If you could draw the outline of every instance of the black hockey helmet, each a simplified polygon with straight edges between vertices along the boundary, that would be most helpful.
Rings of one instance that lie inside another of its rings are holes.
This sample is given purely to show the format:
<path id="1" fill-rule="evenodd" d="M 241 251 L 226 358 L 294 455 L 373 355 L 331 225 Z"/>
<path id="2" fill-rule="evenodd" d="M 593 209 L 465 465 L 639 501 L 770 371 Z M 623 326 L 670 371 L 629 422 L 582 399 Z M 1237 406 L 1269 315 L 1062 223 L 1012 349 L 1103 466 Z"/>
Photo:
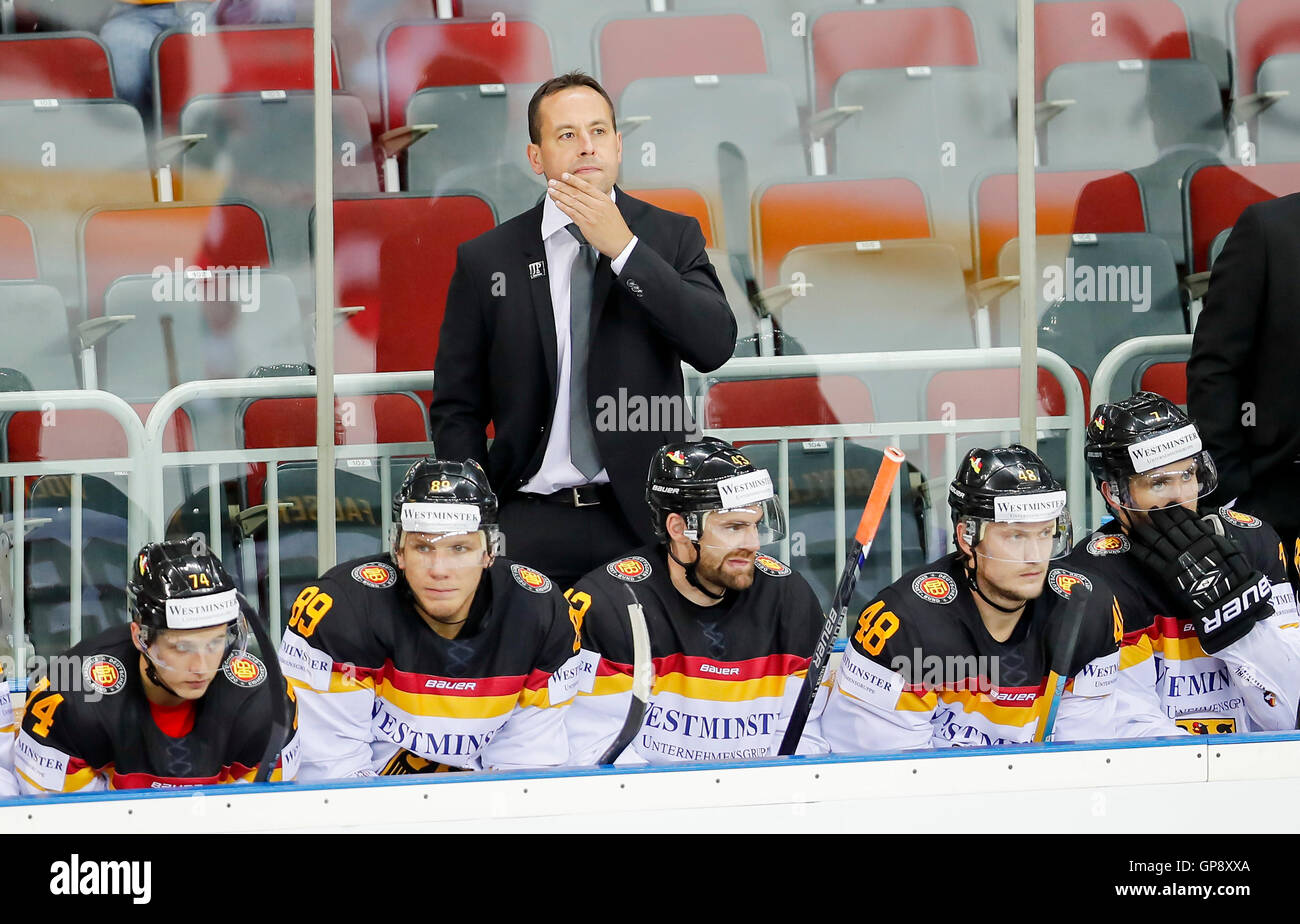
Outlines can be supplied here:
<path id="1" fill-rule="evenodd" d="M 784 519 L 767 470 L 758 468 L 739 450 L 728 442 L 712 437 L 706 437 L 700 441 L 667 444 L 655 452 L 649 467 L 645 497 L 652 514 L 655 533 L 660 541 L 667 542 L 666 518 L 671 513 L 678 513 L 687 520 L 687 537 L 698 542 L 704 514 L 717 511 L 760 506 L 763 516 L 760 525 L 760 541 L 767 543 L 784 535 Z"/>
<path id="2" fill-rule="evenodd" d="M 1105 483 L 1110 485 L 1112 494 L 1126 507 L 1131 505 L 1130 481 L 1136 476 L 1152 481 L 1149 472 L 1183 460 L 1192 460 L 1192 473 L 1198 480 L 1198 497 L 1203 497 L 1217 486 L 1217 472 L 1209 455 L 1204 449 L 1196 426 L 1181 408 L 1165 397 L 1149 392 L 1141 392 L 1117 402 L 1099 405 L 1085 430 L 1085 456 L 1088 467 L 1098 487 Z"/>
<path id="3" fill-rule="evenodd" d="M 950 485 L 948 499 L 955 537 L 958 525 L 967 520 L 975 526 L 970 543 L 973 548 L 982 540 L 989 523 L 1038 522 L 1056 520 L 1055 540 L 1051 557 L 1056 558 L 1068 553 L 1071 545 L 1072 532 L 1064 488 L 1037 454 L 1020 444 L 1000 448 L 971 450 L 964 459 Z"/>
<path id="4" fill-rule="evenodd" d="M 503 554 L 504 539 L 498 528 L 498 500 L 482 467 L 474 460 L 448 461 L 429 456 L 416 461 L 408 470 L 393 500 L 393 524 L 391 548 L 395 560 L 403 531 L 430 533 L 448 535 L 482 530 L 485 534 L 488 550 L 492 556 Z"/>

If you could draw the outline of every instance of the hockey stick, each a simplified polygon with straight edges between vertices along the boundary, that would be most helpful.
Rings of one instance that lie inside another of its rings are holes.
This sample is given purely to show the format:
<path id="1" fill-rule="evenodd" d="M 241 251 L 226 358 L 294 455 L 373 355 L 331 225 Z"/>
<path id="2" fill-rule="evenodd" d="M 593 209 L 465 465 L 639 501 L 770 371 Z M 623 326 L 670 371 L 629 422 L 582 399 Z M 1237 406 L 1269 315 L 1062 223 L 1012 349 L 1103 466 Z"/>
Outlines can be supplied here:
<path id="1" fill-rule="evenodd" d="M 905 455 L 897 448 L 887 447 L 859 524 L 834 596 L 778 752 L 781 756 L 794 753 L 802 734 L 819 686 L 823 680 L 831 653 L 844 621 L 863 564 L 868 554 L 887 505 Z"/>
<path id="2" fill-rule="evenodd" d="M 1077 645 L 1090 592 L 1084 584 L 1080 583 L 1072 587 L 1063 617 L 1066 622 L 1066 633 L 1060 650 L 1053 652 L 1045 693 L 1048 698 L 1046 718 L 1040 724 L 1034 735 L 1034 742 L 1051 741 L 1058 709 L 1070 671 L 1071 665 Z"/>
<path id="3" fill-rule="evenodd" d="M 611 765 L 633 740 L 640 728 L 647 708 L 654 680 L 654 670 L 648 628 L 646 624 L 643 610 L 630 586 L 625 585 L 632 601 L 627 607 L 633 645 L 632 698 L 624 724 L 613 741 L 597 761 L 599 765 Z"/>

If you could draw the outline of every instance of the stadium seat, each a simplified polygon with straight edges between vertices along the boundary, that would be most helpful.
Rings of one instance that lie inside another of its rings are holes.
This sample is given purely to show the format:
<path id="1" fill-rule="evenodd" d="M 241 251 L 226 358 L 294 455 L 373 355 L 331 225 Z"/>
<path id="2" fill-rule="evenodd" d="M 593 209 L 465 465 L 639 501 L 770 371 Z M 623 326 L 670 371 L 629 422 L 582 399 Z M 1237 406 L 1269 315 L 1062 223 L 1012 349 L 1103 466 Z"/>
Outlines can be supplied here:
<path id="1" fill-rule="evenodd" d="M 1233 226 L 1244 209 L 1253 203 L 1300 191 L 1300 163 L 1262 164 L 1250 167 L 1209 164 L 1189 168 L 1183 184 L 1185 225 L 1184 234 L 1192 273 L 1199 273 L 1210 269 L 1209 253 L 1212 243 L 1222 231 Z"/>
<path id="2" fill-rule="evenodd" d="M 918 66 L 941 67 L 974 67 L 980 63 L 973 26 L 969 15 L 957 6 L 935 6 L 836 10 L 823 12 L 814 19 L 812 27 L 812 44 L 817 110 L 824 110 L 831 105 L 833 92 L 841 76 L 849 71 L 868 69 L 900 69 Z"/>
<path id="3" fill-rule="evenodd" d="M 644 187 L 626 190 L 629 195 L 658 207 L 694 218 L 698 221 L 705 240 L 706 250 L 717 246 L 713 216 L 707 198 L 695 187 Z"/>
<path id="4" fill-rule="evenodd" d="M 506 30 L 521 20 L 532 20 L 547 31 L 554 45 L 554 65 L 557 75 L 577 68 L 588 74 L 594 73 L 593 40 L 602 18 L 617 15 L 630 15 L 646 12 L 647 0 L 603 0 L 599 3 L 592 3 L 587 0 L 459 0 L 460 15 L 468 19 L 491 19 L 494 15 L 503 17 Z"/>
<path id="5" fill-rule="evenodd" d="M 481 199 L 470 196 L 435 198 L 405 194 L 378 196 L 341 196 L 334 203 L 334 272 L 336 306 L 346 314 L 335 332 L 335 366 L 337 372 L 406 371 L 433 368 L 445 301 L 459 244 L 489 230 L 494 224 L 491 208 Z"/>
<path id="6" fill-rule="evenodd" d="M 198 37 L 187 30 L 168 31 L 156 41 L 153 49 L 154 109 L 161 138 L 174 135 L 180 126 L 182 112 L 188 102 L 198 96 L 266 91 L 310 91 L 314 87 L 312 28 L 292 25 L 257 25 L 211 28 Z M 333 90 L 340 88 L 336 54 L 333 64 Z"/>
<path id="7" fill-rule="evenodd" d="M 1258 114 L 1253 135 L 1256 146 L 1256 155 L 1259 162 L 1280 162 L 1300 160 L 1300 53 L 1272 55 L 1259 68 L 1257 84 L 1259 92 L 1283 91 L 1288 94 Z M 1300 31 L 1300 13 L 1295 27 Z"/>
<path id="8" fill-rule="evenodd" d="M 148 202 L 154 198 L 143 126 L 138 112 L 127 103 L 101 100 L 80 101 L 0 102 L 0 203 L 4 209 L 24 216 L 33 230 L 40 262 L 40 277 L 60 290 L 69 305 L 77 301 L 76 229 L 84 211 L 96 206 Z"/>
<path id="9" fill-rule="evenodd" d="M 385 126 L 390 130 L 405 125 L 408 100 L 419 90 L 426 87 L 451 86 L 457 87 L 486 84 L 540 84 L 554 75 L 549 41 L 546 32 L 535 23 L 520 21 L 507 23 L 503 34 L 493 29 L 494 21 L 429 20 L 395 23 L 385 29 L 380 39 L 381 82 Z"/>
<path id="10" fill-rule="evenodd" d="M 1186 17 L 1194 56 L 1211 68 L 1221 89 L 1226 90 L 1231 86 L 1230 61 L 1228 52 L 1227 13 L 1233 0 L 1176 0 Z"/>
<path id="11" fill-rule="evenodd" d="M 1137 233 L 1147 231 L 1141 192 L 1135 179 L 1128 173 L 1094 170 L 1090 171 L 1038 171 L 1035 177 L 1037 228 L 1038 234 L 1093 233 Z M 977 182 L 972 192 L 975 262 L 979 278 L 986 279 L 997 275 L 997 255 L 1003 245 L 1017 235 L 1018 212 L 1017 176 L 1013 173 L 987 175 Z M 1080 195 L 1085 188 L 1101 179 L 1111 180 L 1103 192 L 1088 198 L 1086 211 Z"/>
<path id="12" fill-rule="evenodd" d="M 74 3 L 52 3 L 48 0 L 13 0 L 15 27 L 13 31 L 19 33 L 39 32 L 44 33 L 67 31 L 97 31 L 116 5 L 115 0 L 78 0 Z"/>
<path id="13" fill-rule="evenodd" d="M 1133 383 L 1133 391 L 1147 391 L 1162 395 L 1185 409 L 1187 405 L 1187 362 L 1147 361 L 1140 366 L 1135 375 Z"/>
<path id="14" fill-rule="evenodd" d="M 1080 62 L 1061 65 L 1047 77 L 1045 93 L 1047 100 L 1073 101 L 1045 123 L 1042 149 L 1043 162 L 1053 168 L 1136 167 L 1154 162 L 1166 151 L 1195 149 L 1201 157 L 1226 157 L 1228 140 L 1218 84 L 1210 67 L 1196 59 L 1159 59 L 1155 60 Z"/>
<path id="15" fill-rule="evenodd" d="M 20 280 L 35 279 L 38 274 L 35 246 L 30 226 L 19 216 L 0 212 L 0 280 Z"/>
<path id="16" fill-rule="evenodd" d="M 426 20 L 435 15 L 435 0 L 383 0 L 382 15 L 375 15 L 376 6 L 373 0 L 333 0 L 331 26 L 342 84 L 352 94 L 361 99 L 367 110 L 373 136 L 378 137 L 385 129 L 383 115 L 378 47 L 381 33 L 393 22 L 415 19 Z"/>
<path id="17" fill-rule="evenodd" d="M 628 187 L 693 184 L 705 194 L 716 223 L 720 215 L 725 248 L 732 253 L 748 253 L 750 237 L 750 198 L 753 190 L 767 182 L 807 174 L 805 151 L 794 97 L 786 83 L 767 76 L 725 75 L 718 77 L 652 77 L 634 80 L 618 99 L 618 116 L 626 137 L 621 176 Z M 647 120 L 628 137 L 626 126 L 638 118 Z M 763 119 L 752 117 L 761 111 Z"/>
<path id="18" fill-rule="evenodd" d="M 1272 55 L 1300 53 L 1300 10 L 1292 0 L 1236 0 L 1229 13 L 1230 46 L 1235 65 L 1233 97 L 1239 101 L 1257 92 L 1257 77 L 1262 66 Z"/>
<path id="19" fill-rule="evenodd" d="M 1035 4 L 1036 80 L 1039 100 L 1051 98 L 1044 93 L 1044 82 L 1056 67 L 1070 62 L 1147 60 L 1192 57 L 1185 15 L 1173 0 L 1074 0 L 1070 2 L 1041 2 Z"/>
<path id="20" fill-rule="evenodd" d="M 250 271 L 210 274 L 193 280 L 196 298 L 188 298 L 180 286 L 189 279 L 172 281 L 172 298 L 158 299 L 158 278 L 151 275 L 127 275 L 114 280 L 104 297 L 104 316 L 128 319 L 105 339 L 98 368 L 99 387 L 130 400 L 154 400 L 179 383 L 199 380 L 243 377 L 256 366 L 288 362 L 306 362 L 312 354 L 310 325 L 303 320 L 293 283 L 286 277 L 256 268 Z"/>
<path id="21" fill-rule="evenodd" d="M 69 336 L 64 301 L 58 290 L 48 285 L 28 282 L 0 282 L 0 318 L 4 321 L 3 334 L 0 338 L 0 366 L 19 370 L 26 375 L 35 390 L 78 388 L 77 365 Z"/>
<path id="22" fill-rule="evenodd" d="M 903 178 L 857 179 L 837 177 L 829 177 L 767 184 L 759 189 L 753 197 L 756 257 L 762 287 L 780 285 L 780 267 L 787 254 L 797 246 L 872 240 L 918 239 L 930 237 L 930 225 L 924 192 L 914 181 Z"/>
<path id="23" fill-rule="evenodd" d="M 0 35 L 0 100 L 67 99 L 110 99 L 115 97 L 108 52 L 96 36 L 86 33 Z"/>
<path id="24" fill-rule="evenodd" d="M 407 155 L 407 182 L 404 188 L 414 192 L 442 196 L 459 193 L 473 193 L 489 201 L 501 221 L 534 207 L 545 191 L 545 178 L 534 173 L 525 157 L 528 143 L 527 105 L 536 87 L 532 84 L 432 87 L 421 89 L 411 96 L 407 109 L 406 124 L 432 124 L 438 127 L 411 145 Z"/>
<path id="25" fill-rule="evenodd" d="M 981 65 L 993 71 L 1002 82 L 1010 99 L 1018 96 L 1017 75 L 1017 59 L 1018 49 L 1016 0 L 948 0 L 955 5 L 962 7 L 970 16 L 975 29 Z"/>
<path id="26" fill-rule="evenodd" d="M 969 269 L 969 193 L 973 181 L 986 171 L 1015 170 L 1016 152 L 1013 111 L 1000 78 L 984 68 L 927 67 L 857 70 L 844 73 L 834 86 L 833 105 L 861 107 L 861 111 L 842 122 L 835 132 L 835 173 L 852 175 L 879 174 L 908 176 L 920 183 L 929 202 L 936 238 L 951 243 L 963 257 L 963 269 Z"/>
<path id="27" fill-rule="evenodd" d="M 308 217 L 314 202 L 314 171 L 308 168 L 314 157 L 314 105 L 311 93 L 297 92 L 275 96 L 253 93 L 191 99 L 181 114 L 181 133 L 207 135 L 205 139 L 186 152 L 182 159 L 184 198 L 204 202 L 220 197 L 242 198 L 255 203 L 266 217 L 275 269 L 290 276 L 303 299 L 309 297 L 313 282 L 310 265 Z M 334 194 L 379 192 L 378 174 L 364 107 L 356 97 L 336 93 L 333 98 L 333 147 L 342 154 L 333 158 Z"/>
<path id="28" fill-rule="evenodd" d="M 635 81 L 650 78 L 756 75 L 768 73 L 761 31 L 753 19 L 740 13 L 721 13 L 710 15 L 660 13 L 650 15 L 606 20 L 599 28 L 595 38 L 599 79 L 621 114 L 629 112 L 623 92 Z M 792 100 L 795 91 L 786 85 Z M 784 120 L 784 112 L 776 112 L 776 116 Z M 770 115 L 767 109 L 753 109 Z"/>
<path id="29" fill-rule="evenodd" d="M 875 421 L 871 392 L 861 379 L 846 374 L 845 375 L 712 382 L 706 394 L 705 421 L 708 428 L 788 427 L 846 423 L 870 423 Z"/>

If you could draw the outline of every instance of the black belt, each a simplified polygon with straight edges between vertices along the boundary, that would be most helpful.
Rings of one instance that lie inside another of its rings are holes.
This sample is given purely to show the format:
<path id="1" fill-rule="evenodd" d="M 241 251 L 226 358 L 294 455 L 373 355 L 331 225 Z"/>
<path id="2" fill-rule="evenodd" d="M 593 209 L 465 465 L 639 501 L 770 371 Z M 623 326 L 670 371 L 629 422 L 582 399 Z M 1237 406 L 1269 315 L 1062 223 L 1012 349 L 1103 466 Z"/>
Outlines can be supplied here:
<path id="1" fill-rule="evenodd" d="M 522 499 L 577 508 L 598 505 L 603 502 L 612 502 L 615 498 L 610 484 L 586 484 L 580 486 L 562 489 L 550 494 L 540 494 L 529 492 L 518 492 L 516 496 Z"/>

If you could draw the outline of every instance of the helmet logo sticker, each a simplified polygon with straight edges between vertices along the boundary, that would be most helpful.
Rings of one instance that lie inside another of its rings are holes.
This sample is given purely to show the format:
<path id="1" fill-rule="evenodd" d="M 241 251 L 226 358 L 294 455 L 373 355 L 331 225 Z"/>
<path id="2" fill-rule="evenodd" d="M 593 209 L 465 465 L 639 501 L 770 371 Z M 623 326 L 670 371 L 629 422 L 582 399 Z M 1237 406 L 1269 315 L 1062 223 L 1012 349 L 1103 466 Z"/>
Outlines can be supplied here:
<path id="1" fill-rule="evenodd" d="M 1194 455 L 1202 451 L 1202 442 L 1195 425 L 1189 424 L 1174 431 L 1161 434 L 1132 444 L 1127 449 L 1134 471 L 1139 474 Z"/>
<path id="2" fill-rule="evenodd" d="M 425 503 L 408 501 L 402 504 L 400 517 L 402 529 L 407 532 L 428 533 L 434 534 L 471 532 L 478 529 L 481 518 L 480 508 L 473 504 L 442 502 Z"/>
<path id="3" fill-rule="evenodd" d="M 936 604 L 948 604 L 957 598 L 957 587 L 950 576 L 941 572 L 927 572 L 917 577 L 911 585 L 914 593 L 923 600 Z"/>
<path id="4" fill-rule="evenodd" d="M 1068 599 L 1074 587 L 1080 584 L 1090 591 L 1094 588 L 1091 581 L 1082 574 L 1058 568 L 1049 572 L 1048 579 L 1049 586 L 1062 597 Z"/>
<path id="5" fill-rule="evenodd" d="M 631 556 L 608 564 L 606 570 L 611 576 L 629 583 L 642 581 L 648 577 L 652 571 L 650 563 L 644 558 L 639 556 Z"/>
<path id="6" fill-rule="evenodd" d="M 540 594 L 548 592 L 552 586 L 551 580 L 540 572 L 516 563 L 511 565 L 511 572 L 514 579 L 519 585 L 532 592 Z"/>
<path id="7" fill-rule="evenodd" d="M 194 629 L 207 627 L 235 621 L 240 616 L 240 607 L 236 590 L 232 588 L 218 593 L 186 598 L 172 598 L 165 600 L 165 611 L 166 629 Z"/>
<path id="8" fill-rule="evenodd" d="M 125 685 L 127 677 L 123 663 L 112 655 L 98 654 L 88 659 L 83 666 L 83 677 L 86 687 L 100 694 L 109 695 L 119 692 Z"/>
<path id="9" fill-rule="evenodd" d="M 970 466 L 977 474 L 981 471 L 983 462 L 981 458 L 976 457 L 970 458 Z"/>
<path id="10" fill-rule="evenodd" d="M 1086 546 L 1088 553 L 1098 557 L 1109 555 L 1126 553 L 1130 548 L 1131 544 L 1127 537 L 1121 534 L 1096 536 Z"/>
<path id="11" fill-rule="evenodd" d="M 138 569 L 141 576 L 145 575 L 147 556 L 143 553 L 141 553 L 138 560 Z"/>
<path id="12" fill-rule="evenodd" d="M 994 497 L 994 518 L 997 523 L 1008 523 L 1038 522 L 1057 518 L 1065 508 L 1067 497 L 1066 491 L 1053 491 L 1049 492 L 1007 496 L 1001 495 Z"/>
<path id="13" fill-rule="evenodd" d="M 381 589 L 393 586 L 397 580 L 396 570 L 384 562 L 369 562 L 356 567 L 351 572 L 352 578 L 362 585 L 376 589 Z"/>
<path id="14" fill-rule="evenodd" d="M 1038 473 L 1032 469 L 1021 467 L 1018 472 L 1018 478 L 1020 481 L 1033 482 L 1039 482 L 1040 480 Z"/>
<path id="15" fill-rule="evenodd" d="M 237 686 L 244 687 L 253 687 L 262 683 L 265 678 L 265 668 L 262 662 L 255 656 L 250 653 L 234 654 L 227 659 L 223 668 L 223 672 L 228 680 Z"/>
<path id="16" fill-rule="evenodd" d="M 1259 528 L 1262 524 L 1261 520 L 1251 515 L 1238 512 L 1226 507 L 1221 507 L 1219 512 L 1222 517 L 1243 528 Z"/>
<path id="17" fill-rule="evenodd" d="M 716 483 L 721 503 L 723 509 L 734 509 L 769 499 L 775 495 L 770 476 L 767 470 L 762 469 L 724 479 Z"/>
<path id="18" fill-rule="evenodd" d="M 747 466 L 752 464 L 748 458 L 738 453 L 731 456 L 731 460 L 735 465 Z"/>
<path id="19" fill-rule="evenodd" d="M 762 553 L 755 555 L 754 563 L 756 568 L 774 577 L 781 577 L 786 576 L 792 573 L 791 568 L 782 562 L 772 557 Z"/>
<path id="20" fill-rule="evenodd" d="M 666 453 L 666 458 L 675 464 L 681 466 L 685 466 L 687 463 L 685 455 L 683 451 L 677 450 Z"/>
<path id="21" fill-rule="evenodd" d="M 1105 421 L 1103 416 L 1099 415 L 1094 419 L 1094 426 L 1099 430 L 1104 431 L 1105 427 Z"/>

